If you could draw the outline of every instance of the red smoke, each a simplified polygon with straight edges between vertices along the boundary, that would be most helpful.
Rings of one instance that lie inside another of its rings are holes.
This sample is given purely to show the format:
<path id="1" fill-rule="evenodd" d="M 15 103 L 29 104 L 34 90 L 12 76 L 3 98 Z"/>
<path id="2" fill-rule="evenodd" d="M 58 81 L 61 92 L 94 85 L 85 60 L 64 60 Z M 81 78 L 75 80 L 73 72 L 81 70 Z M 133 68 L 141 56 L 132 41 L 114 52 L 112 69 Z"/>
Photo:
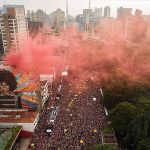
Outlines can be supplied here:
<path id="1" fill-rule="evenodd" d="M 58 45 L 54 39 L 53 40 L 49 38 L 48 40 L 47 37 L 40 34 L 40 35 L 35 38 L 37 39 L 30 39 L 29 43 L 30 44 L 26 45 L 26 41 L 24 41 L 19 52 L 15 52 L 10 50 L 10 52 L 5 58 L 6 61 L 12 66 L 13 66 L 20 71 L 24 72 L 33 71 L 35 75 L 43 74 L 52 72 L 52 67 L 54 67 L 57 69 L 61 69 L 63 66 L 63 58 L 55 54 L 55 50 L 57 49 Z"/>
<path id="2" fill-rule="evenodd" d="M 78 32 L 75 28 L 71 27 L 67 29 L 67 35 L 64 30 L 59 37 L 46 36 L 40 35 L 35 38 L 35 40 L 31 39 L 30 40 L 29 48 L 24 49 L 24 45 L 19 53 L 10 52 L 5 58 L 10 64 L 14 66 L 19 70 L 24 71 L 28 71 L 33 70 L 36 75 L 44 73 L 49 73 L 52 71 L 51 68 L 54 67 L 59 71 L 63 70 L 69 64 L 71 72 L 80 74 L 80 78 L 86 79 L 91 77 L 91 76 L 95 79 L 106 79 L 113 74 L 124 75 L 133 79 L 133 80 L 146 79 L 150 79 L 149 75 L 150 73 L 150 43 L 142 40 L 142 38 L 146 29 L 145 23 L 141 22 L 135 18 L 129 27 L 132 28 L 135 24 L 135 22 L 140 29 L 140 31 L 135 28 L 135 30 L 132 30 L 132 39 L 138 39 L 138 43 L 134 43 L 126 40 L 127 36 L 124 36 L 124 30 L 119 21 L 115 21 L 112 19 L 110 20 L 104 20 L 101 25 L 96 28 L 96 32 L 99 37 L 99 40 L 89 39 L 83 41 L 82 33 Z"/>
<path id="3" fill-rule="evenodd" d="M 150 70 L 150 51 L 149 44 L 145 42 L 136 43 L 129 43 L 121 40 L 115 41 L 114 42 L 112 38 L 111 41 L 95 42 L 93 41 L 83 42 L 78 50 L 77 49 L 78 54 L 74 55 L 75 56 L 71 58 L 71 65 L 76 73 L 76 71 L 79 71 L 79 75 L 80 74 L 85 77 L 90 76 L 94 76 L 102 78 L 106 78 L 114 73 L 120 75 L 124 75 L 129 77 L 133 79 L 145 78 L 147 79 L 149 78 Z"/>

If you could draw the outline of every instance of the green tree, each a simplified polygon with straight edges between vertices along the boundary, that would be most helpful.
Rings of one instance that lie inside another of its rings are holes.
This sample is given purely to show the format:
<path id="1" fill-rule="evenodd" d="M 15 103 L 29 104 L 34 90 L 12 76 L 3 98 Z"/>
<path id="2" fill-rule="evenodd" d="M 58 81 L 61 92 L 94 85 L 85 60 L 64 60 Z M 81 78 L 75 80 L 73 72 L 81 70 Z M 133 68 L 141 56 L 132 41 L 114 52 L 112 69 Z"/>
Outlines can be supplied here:
<path id="1" fill-rule="evenodd" d="M 148 137 L 148 132 L 149 128 L 148 121 L 146 119 L 144 126 L 144 127 L 142 131 L 141 138 L 143 139 Z"/>
<path id="2" fill-rule="evenodd" d="M 96 145 L 89 148 L 88 150 L 117 150 L 116 146 L 105 144 L 107 145 Z"/>
<path id="3" fill-rule="evenodd" d="M 125 91 L 127 91 L 127 84 L 125 80 L 117 78 L 118 77 L 110 77 L 110 78 L 106 83 L 105 81 L 103 89 L 104 93 L 104 99 L 105 97 L 104 101 L 105 105 L 110 109 L 117 105 L 119 103 L 124 101 L 128 96 L 127 95 L 129 94 L 125 94 Z"/>
<path id="4" fill-rule="evenodd" d="M 146 97 L 150 98 L 150 84 L 145 81 L 134 81 L 124 75 L 118 75 L 115 73 L 111 75 L 107 81 L 104 81 L 102 82 L 103 86 L 104 98 L 104 103 L 107 107 L 107 108 L 111 109 L 117 105 L 118 103 L 126 101 L 127 102 L 134 102 L 140 97 Z"/>
<path id="5" fill-rule="evenodd" d="M 148 139 L 143 139 L 139 142 L 137 146 L 137 150 L 150 150 L 150 138 L 146 138 Z"/>
<path id="6" fill-rule="evenodd" d="M 146 97 L 143 96 L 139 98 L 138 99 L 136 103 L 136 106 L 142 111 L 150 111 L 150 99 Z"/>
<path id="7" fill-rule="evenodd" d="M 109 116 L 112 123 L 112 125 L 116 133 L 122 136 L 125 136 L 128 128 L 128 126 L 130 122 L 130 121 L 134 119 L 137 113 L 137 108 L 132 104 L 127 102 L 123 102 L 123 103 L 118 104 L 115 108 L 110 111 L 109 112 Z"/>
<path id="8" fill-rule="evenodd" d="M 150 122 L 148 114 L 144 112 L 139 112 L 135 118 L 135 119 L 132 120 L 129 125 L 128 128 L 126 137 L 124 139 L 126 147 L 130 149 L 130 148 L 134 147 L 135 149 L 136 147 L 140 140 L 141 141 L 143 139 L 145 139 L 149 137 L 150 126 L 149 122 Z"/>

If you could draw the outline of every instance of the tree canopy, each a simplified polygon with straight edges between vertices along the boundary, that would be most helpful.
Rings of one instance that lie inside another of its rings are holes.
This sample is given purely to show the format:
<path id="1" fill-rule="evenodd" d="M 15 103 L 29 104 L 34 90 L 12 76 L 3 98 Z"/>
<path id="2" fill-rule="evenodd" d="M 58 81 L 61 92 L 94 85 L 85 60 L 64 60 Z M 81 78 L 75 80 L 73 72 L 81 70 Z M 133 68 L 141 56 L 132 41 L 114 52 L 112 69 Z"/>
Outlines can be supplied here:
<path id="1" fill-rule="evenodd" d="M 150 148 L 150 139 L 146 138 L 148 139 L 143 139 L 139 142 L 137 146 L 137 150 L 149 150 Z"/>
<path id="2" fill-rule="evenodd" d="M 96 145 L 89 148 L 88 150 L 117 150 L 117 148 L 115 146 L 106 144 L 107 145 Z"/>
<path id="3" fill-rule="evenodd" d="M 121 135 L 125 135 L 126 133 L 129 122 L 136 116 L 137 112 L 137 108 L 132 104 L 127 102 L 123 102 L 123 103 L 118 104 L 116 107 L 109 112 L 109 116 L 112 123 L 112 125 L 115 131 Z"/>

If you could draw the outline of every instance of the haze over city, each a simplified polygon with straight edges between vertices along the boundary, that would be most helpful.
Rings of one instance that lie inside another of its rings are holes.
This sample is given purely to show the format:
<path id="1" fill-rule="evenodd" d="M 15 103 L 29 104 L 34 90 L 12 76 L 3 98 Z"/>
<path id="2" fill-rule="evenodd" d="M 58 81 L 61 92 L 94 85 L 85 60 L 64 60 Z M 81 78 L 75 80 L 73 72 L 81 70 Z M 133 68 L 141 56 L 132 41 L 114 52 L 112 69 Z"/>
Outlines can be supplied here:
<path id="1" fill-rule="evenodd" d="M 91 0 L 91 8 L 93 9 L 96 7 L 101 7 L 110 6 L 111 8 L 111 15 L 112 17 L 116 17 L 116 12 L 117 8 L 123 6 L 121 7 L 133 8 L 133 14 L 135 10 L 135 9 L 139 9 L 143 11 L 143 14 L 150 14 L 149 5 L 150 5 L 150 1 L 148 0 Z M 44 0 L 40 1 L 34 0 L 1 0 L 0 2 L 0 6 L 2 6 L 4 4 L 9 4 L 24 5 L 27 11 L 28 10 L 34 10 L 41 9 L 49 13 L 57 9 L 58 8 L 62 9 L 64 12 L 66 9 L 66 1 L 64 0 Z M 82 10 L 88 8 L 89 3 L 88 0 L 68 0 L 69 8 L 69 15 L 70 15 L 74 16 L 80 13 L 82 13 Z"/>
<path id="2" fill-rule="evenodd" d="M 150 0 L 136 0 L 12 0 L 0 1 L 0 150 L 150 150 L 150 47 Z"/>

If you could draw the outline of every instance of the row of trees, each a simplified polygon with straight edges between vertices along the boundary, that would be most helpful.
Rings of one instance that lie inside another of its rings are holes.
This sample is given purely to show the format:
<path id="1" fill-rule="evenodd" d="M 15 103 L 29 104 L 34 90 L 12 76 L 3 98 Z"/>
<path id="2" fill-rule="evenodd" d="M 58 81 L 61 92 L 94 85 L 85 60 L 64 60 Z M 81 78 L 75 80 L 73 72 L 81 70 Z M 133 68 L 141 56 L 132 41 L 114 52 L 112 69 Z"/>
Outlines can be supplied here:
<path id="1" fill-rule="evenodd" d="M 88 150 L 117 150 L 117 148 L 115 146 L 106 144 L 104 145 L 96 145 L 89 148 Z"/>
<path id="2" fill-rule="evenodd" d="M 113 127 L 120 142 L 121 142 L 124 147 L 130 150 L 136 150 L 134 149 L 141 150 L 149 150 L 150 146 L 150 100 L 143 98 L 141 98 L 134 104 L 126 102 L 123 102 L 117 105 L 114 109 L 110 110 L 109 115 Z"/>
<path id="3" fill-rule="evenodd" d="M 129 150 L 149 150 L 150 148 L 150 84 L 148 80 L 144 81 L 140 80 L 132 80 L 128 78 L 122 76 L 122 77 L 111 76 L 108 81 L 103 83 L 104 95 L 104 102 L 105 106 L 109 109 L 109 118 L 111 121 L 119 142 L 123 147 Z"/>
<path id="4" fill-rule="evenodd" d="M 114 73 L 114 75 L 111 75 L 109 79 L 108 80 L 103 82 L 104 99 L 104 105 L 109 109 L 111 109 L 115 107 L 118 103 L 123 102 L 128 102 L 135 103 L 138 99 L 140 97 L 150 98 L 150 81 L 146 80 L 143 80 L 139 79 L 135 80 L 123 75 L 119 75 L 119 76 Z"/>

